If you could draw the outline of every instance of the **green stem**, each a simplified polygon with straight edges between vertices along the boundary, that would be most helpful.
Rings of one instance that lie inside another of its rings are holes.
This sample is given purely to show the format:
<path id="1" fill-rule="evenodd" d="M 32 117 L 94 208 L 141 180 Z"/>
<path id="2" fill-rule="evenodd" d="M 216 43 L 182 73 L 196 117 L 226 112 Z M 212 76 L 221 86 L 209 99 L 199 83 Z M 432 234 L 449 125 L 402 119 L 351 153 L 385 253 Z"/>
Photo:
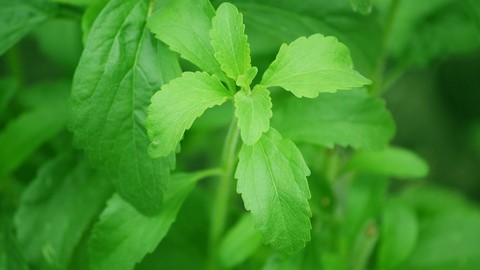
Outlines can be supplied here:
<path id="1" fill-rule="evenodd" d="M 225 230 L 225 226 L 228 216 L 228 208 L 233 188 L 233 176 L 237 159 L 237 148 L 239 140 L 239 131 L 236 118 L 234 118 L 231 123 L 227 135 L 222 155 L 222 165 L 223 173 L 220 177 L 213 206 L 213 210 L 211 222 L 210 241 L 210 262 L 209 269 L 217 269 L 217 252 L 219 240 Z"/>
<path id="2" fill-rule="evenodd" d="M 388 48 L 390 41 L 393 24 L 394 23 L 399 4 L 400 4 L 400 0 L 392 0 L 392 2 L 390 5 L 387 16 L 384 30 L 383 35 L 381 52 L 378 61 L 377 66 L 374 73 L 374 83 L 370 90 L 372 95 L 380 95 L 383 90 L 383 78 L 386 66 L 386 62 L 388 57 Z"/>

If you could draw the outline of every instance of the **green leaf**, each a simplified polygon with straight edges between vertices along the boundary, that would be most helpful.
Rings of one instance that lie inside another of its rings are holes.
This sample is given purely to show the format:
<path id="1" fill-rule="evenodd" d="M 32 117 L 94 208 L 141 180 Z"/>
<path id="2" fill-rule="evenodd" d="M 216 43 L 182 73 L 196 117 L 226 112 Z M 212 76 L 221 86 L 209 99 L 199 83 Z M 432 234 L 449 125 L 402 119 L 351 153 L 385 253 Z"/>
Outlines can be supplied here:
<path id="1" fill-rule="evenodd" d="M 168 45 L 171 50 L 179 53 L 181 57 L 191 62 L 203 70 L 216 75 L 224 81 L 225 76 L 216 60 L 214 56 L 214 51 L 210 41 L 209 31 L 212 27 L 211 20 L 215 13 L 210 1 L 204 0 L 176 0 L 170 2 L 164 7 L 155 12 L 149 19 L 148 24 L 149 29 L 155 34 L 157 38 Z"/>
<path id="2" fill-rule="evenodd" d="M 4 53 L 39 24 L 54 16 L 56 10 L 56 6 L 49 1 L 43 0 L 0 0 L 0 55 L 4 54 Z"/>
<path id="3" fill-rule="evenodd" d="M 393 177 L 404 178 L 421 178 L 427 176 L 429 169 L 428 164 L 419 156 L 409 150 L 397 147 L 390 147 L 377 152 L 356 152 L 352 158 L 346 166 L 351 170 L 380 174 Z"/>
<path id="4" fill-rule="evenodd" d="M 343 146 L 350 146 L 356 149 L 381 149 L 386 146 L 395 134 L 395 126 L 392 117 L 381 99 L 369 96 L 365 91 L 343 91 L 333 94 L 321 94 L 317 99 L 300 99 L 292 98 L 275 101 L 274 114 L 271 125 L 278 128 L 283 135 L 295 141 L 322 145 L 328 147 L 332 147 L 336 144 Z"/>
<path id="5" fill-rule="evenodd" d="M 184 72 L 182 77 L 178 78 L 163 86 L 151 99 L 151 104 L 148 109 L 148 115 L 146 123 L 148 133 L 152 141 L 148 150 L 151 157 L 163 157 L 173 152 L 182 138 L 185 131 L 190 128 L 196 118 L 203 114 L 205 110 L 214 106 L 224 103 L 230 96 L 227 89 L 222 84 L 219 79 L 204 72 L 200 73 Z"/>
<path id="6" fill-rule="evenodd" d="M 252 255 L 262 244 L 262 236 L 254 227 L 254 222 L 251 215 L 247 214 L 242 216 L 238 222 L 228 231 L 219 246 L 219 253 L 220 261 L 226 269 L 230 269 L 240 264 Z"/>
<path id="7" fill-rule="evenodd" d="M 147 153 L 149 141 L 145 128 L 146 110 L 150 96 L 164 84 L 181 73 L 176 58 L 170 51 L 159 44 L 146 28 L 146 17 L 148 16 L 150 0 L 111 0 L 100 13 L 91 29 L 87 44 L 74 77 L 71 101 L 73 113 L 71 124 L 77 144 L 85 149 L 88 155 L 99 168 L 106 171 L 113 182 L 119 194 L 144 213 L 151 214 L 159 211 L 163 200 L 163 191 L 169 176 L 169 171 L 173 164 L 173 156 L 162 159 L 151 159 Z"/>
<path id="8" fill-rule="evenodd" d="M 382 217 L 380 242 L 378 247 L 377 264 L 378 269 L 390 270 L 391 269 L 398 269 L 398 267 L 409 255 L 415 246 L 418 234 L 418 223 L 414 212 L 399 201 L 395 200 L 390 200 L 385 206 Z"/>
<path id="9" fill-rule="evenodd" d="M 333 37 L 325 37 L 320 34 L 315 34 L 307 38 L 305 37 L 300 37 L 288 45 L 283 44 L 275 60 L 265 72 L 262 79 L 262 84 L 268 87 L 279 86 L 291 92 L 298 97 L 307 97 L 312 98 L 317 97 L 320 92 L 335 92 L 338 90 L 347 90 L 356 87 L 360 87 L 371 82 L 354 70 L 352 62 L 348 48 Z"/>
<path id="10" fill-rule="evenodd" d="M 84 160 L 77 158 L 75 153 L 68 152 L 43 165 L 36 178 L 23 193 L 15 220 L 15 224 L 20 245 L 30 263 L 41 269 L 66 269 L 71 258 L 74 250 L 82 235 L 104 204 L 111 192 L 111 187 L 105 180 L 95 175 Z"/>
<path id="11" fill-rule="evenodd" d="M 226 74 L 229 77 L 236 81 L 240 76 L 246 74 L 251 67 L 250 50 L 246 35 L 244 34 L 245 26 L 243 22 L 242 14 L 238 12 L 237 8 L 233 5 L 229 3 L 223 3 L 217 8 L 216 15 L 212 20 L 212 30 L 210 31 L 211 43 L 215 52 L 214 56 L 220 64 L 222 69 Z"/>
<path id="12" fill-rule="evenodd" d="M 164 206 L 160 212 L 154 216 L 146 216 L 141 214 L 127 202 L 123 200 L 119 196 L 115 195 L 110 199 L 104 212 L 101 214 L 99 222 L 94 227 L 90 241 L 90 265 L 93 270 L 108 269 L 133 269 L 134 265 L 139 262 L 147 254 L 153 251 L 160 241 L 164 238 L 168 231 L 185 199 L 195 186 L 196 182 L 204 176 L 201 172 L 193 174 L 181 174 L 173 175 L 166 192 Z"/>
<path id="13" fill-rule="evenodd" d="M 51 102 L 23 113 L 9 122 L 6 126 L 0 133 L 0 179 L 17 169 L 30 155 L 44 143 L 52 138 L 65 128 L 67 108 L 64 103 L 55 102 Z"/>
<path id="14" fill-rule="evenodd" d="M 239 162 L 235 176 L 238 180 L 237 192 L 241 193 L 246 209 L 252 212 L 256 227 L 262 232 L 265 242 L 278 250 L 288 254 L 292 254 L 302 249 L 310 238 L 310 231 L 311 227 L 309 218 L 311 214 L 308 202 L 310 194 L 306 177 L 310 172 L 300 152 L 292 142 L 284 138 L 272 127 L 269 132 L 263 135 L 257 143 L 251 146 L 244 144 L 239 154 Z"/>
<path id="15" fill-rule="evenodd" d="M 238 119 L 238 126 L 241 131 L 241 136 L 244 143 L 250 145 L 256 143 L 264 132 L 268 131 L 270 124 L 270 119 L 272 116 L 272 110 L 271 112 L 272 105 L 270 97 L 270 92 L 264 86 L 256 85 L 252 92 L 248 94 L 243 91 L 237 92 L 234 97 L 236 110 L 235 109 L 235 114 Z"/>
<path id="16" fill-rule="evenodd" d="M 370 13 L 372 9 L 372 1 L 374 0 L 350 0 L 351 5 L 353 10 L 356 12 L 358 12 L 365 15 Z"/>

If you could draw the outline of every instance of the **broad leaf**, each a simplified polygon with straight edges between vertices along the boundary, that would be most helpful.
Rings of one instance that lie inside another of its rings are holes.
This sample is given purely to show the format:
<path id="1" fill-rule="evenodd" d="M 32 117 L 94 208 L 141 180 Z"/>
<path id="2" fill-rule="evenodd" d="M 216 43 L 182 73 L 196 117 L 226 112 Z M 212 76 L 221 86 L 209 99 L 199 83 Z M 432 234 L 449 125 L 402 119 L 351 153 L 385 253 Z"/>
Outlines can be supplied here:
<path id="1" fill-rule="evenodd" d="M 352 62 L 348 48 L 333 37 L 325 37 L 320 34 L 315 34 L 307 38 L 302 36 L 288 45 L 283 44 L 275 60 L 265 72 L 262 79 L 262 84 L 268 87 L 277 86 L 281 87 L 291 92 L 298 97 L 307 97 L 312 98 L 317 97 L 320 92 L 335 92 L 338 90 L 347 90 L 356 87 L 360 87 L 371 82 L 354 70 Z"/>
<path id="2" fill-rule="evenodd" d="M 356 152 L 347 165 L 348 169 L 359 171 L 401 178 L 420 178 L 425 177 L 428 173 L 429 169 L 428 165 L 424 160 L 414 153 L 406 149 L 395 147 L 390 147 L 383 150 L 375 152 Z"/>
<path id="3" fill-rule="evenodd" d="M 161 159 L 151 159 L 147 153 L 149 141 L 144 127 L 148 102 L 150 97 L 162 84 L 179 75 L 180 71 L 176 58 L 165 48 L 159 45 L 146 28 L 146 18 L 148 16 L 150 0 L 111 0 L 99 15 L 91 29 L 86 47 L 74 76 L 71 102 L 73 113 L 71 124 L 77 144 L 84 148 L 96 165 L 107 171 L 120 195 L 131 203 L 141 211 L 152 214 L 159 211 L 163 198 L 163 191 L 169 176 L 169 171 L 173 164 L 173 157 Z"/>
<path id="4" fill-rule="evenodd" d="M 252 213 L 256 227 L 262 232 L 265 242 L 274 248 L 288 254 L 292 254 L 302 249 L 310 238 L 310 231 L 311 227 L 309 218 L 311 214 L 308 202 L 310 194 L 306 177 L 310 172 L 300 152 L 292 142 L 282 138 L 278 132 L 271 128 L 269 132 L 263 135 L 257 143 L 251 146 L 243 145 L 239 155 L 239 162 L 235 176 L 238 180 L 237 192 L 241 193 L 246 209 Z"/>
<path id="5" fill-rule="evenodd" d="M 262 236 L 254 227 L 254 223 L 251 215 L 248 214 L 241 217 L 237 223 L 226 233 L 219 246 L 219 253 L 220 261 L 225 268 L 230 269 L 240 264 L 253 254 L 261 246 L 262 240 Z"/>
<path id="6" fill-rule="evenodd" d="M 147 254 L 153 251 L 160 241 L 164 238 L 168 231 L 185 199 L 195 186 L 196 182 L 205 175 L 201 173 L 194 174 L 181 174 L 173 175 L 165 196 L 164 208 L 156 216 L 146 216 L 141 214 L 127 202 L 120 197 L 115 195 L 110 199 L 104 212 L 101 214 L 99 222 L 95 225 L 90 242 L 90 265 L 93 270 L 107 269 L 131 269 Z"/>
<path id="7" fill-rule="evenodd" d="M 383 212 L 380 231 L 381 235 L 378 248 L 377 263 L 378 269 L 383 269 L 387 270 L 394 269 L 398 269 L 398 267 L 411 253 L 415 246 L 418 235 L 418 223 L 414 212 L 409 208 L 401 203 L 401 201 L 391 200 L 385 205 Z"/>
<path id="8" fill-rule="evenodd" d="M 222 69 L 226 74 L 229 77 L 236 81 L 240 75 L 244 75 L 251 67 L 250 50 L 246 35 L 244 34 L 245 26 L 243 22 L 242 14 L 240 14 L 235 6 L 229 3 L 223 3 L 217 8 L 216 15 L 212 20 L 212 30 L 210 31 L 211 43 L 215 52 L 215 57 L 220 64 Z"/>
<path id="9" fill-rule="evenodd" d="M 5 52 L 33 29 L 41 23 L 52 17 L 56 10 L 56 6 L 49 1 L 45 0 L 0 0 L 0 55 L 4 54 Z"/>
<path id="10" fill-rule="evenodd" d="M 170 49 L 179 53 L 181 57 L 193 63 L 203 70 L 218 76 L 223 80 L 224 74 L 221 69 L 214 56 L 214 51 L 210 41 L 209 32 L 212 26 L 211 19 L 215 14 L 214 10 L 209 1 L 205 0 L 176 0 L 170 2 L 165 6 L 157 11 L 149 18 L 148 25 L 149 29 L 156 35 L 156 37 L 168 45 Z"/>
<path id="11" fill-rule="evenodd" d="M 15 223 L 20 245 L 30 263 L 41 269 L 66 269 L 71 258 L 74 250 L 82 235 L 104 204 L 110 194 L 112 189 L 108 182 L 92 173 L 91 169 L 87 166 L 87 162 L 76 157 L 76 153 L 66 153 L 46 164 L 40 169 L 36 178 L 23 193 L 15 219 Z"/>
<path id="12" fill-rule="evenodd" d="M 174 151 L 182 138 L 185 131 L 190 128 L 196 118 L 203 114 L 204 111 L 211 107 L 224 103 L 230 95 L 228 91 L 222 84 L 218 78 L 205 73 L 200 73 L 184 72 L 181 77 L 176 79 L 165 85 L 152 97 L 148 112 L 148 116 L 146 124 L 149 135 L 152 141 L 149 148 L 149 154 L 153 157 L 163 157 L 168 155 Z"/>
<path id="13" fill-rule="evenodd" d="M 357 149 L 380 149 L 386 146 L 393 137 L 395 132 L 395 126 L 392 118 L 381 99 L 369 96 L 365 91 L 344 91 L 333 94 L 321 94 L 317 99 L 298 99 L 292 98 L 275 101 L 274 114 L 272 125 L 280 130 L 283 135 L 295 141 L 311 143 L 331 147 L 337 144 L 343 146 L 350 146 Z"/>
<path id="14" fill-rule="evenodd" d="M 252 92 L 247 94 L 243 91 L 237 92 L 234 97 L 236 110 L 235 111 L 235 115 L 238 119 L 238 125 L 241 131 L 241 135 L 242 139 L 245 144 L 251 145 L 258 141 L 264 132 L 268 131 L 270 124 L 270 119 L 272 116 L 272 110 L 271 112 L 272 105 L 268 89 L 261 85 L 257 85 Z"/>

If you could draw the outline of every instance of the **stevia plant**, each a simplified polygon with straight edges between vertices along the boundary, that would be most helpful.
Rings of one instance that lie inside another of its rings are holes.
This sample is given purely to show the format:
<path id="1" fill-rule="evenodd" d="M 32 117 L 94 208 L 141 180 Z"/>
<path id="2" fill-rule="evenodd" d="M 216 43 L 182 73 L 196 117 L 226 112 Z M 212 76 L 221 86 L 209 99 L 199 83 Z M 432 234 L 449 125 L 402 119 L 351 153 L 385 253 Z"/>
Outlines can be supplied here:
<path id="1" fill-rule="evenodd" d="M 305 242 L 310 239 L 310 219 L 311 213 L 308 201 L 310 193 L 306 177 L 311 173 L 300 152 L 293 142 L 285 138 L 274 128 L 269 125 L 272 116 L 270 90 L 275 87 L 281 87 L 298 97 L 316 98 L 320 92 L 334 92 L 340 89 L 349 89 L 366 85 L 369 81 L 354 70 L 348 49 L 334 38 L 316 34 L 309 37 L 301 37 L 288 45 L 283 44 L 275 60 L 264 73 L 259 84 L 251 85 L 259 69 L 251 66 L 250 47 L 245 34 L 242 16 L 233 4 L 223 3 L 217 9 L 211 24 L 205 24 L 204 34 L 209 32 L 209 38 L 197 39 L 204 41 L 201 45 L 210 58 L 196 60 L 174 40 L 181 40 L 176 30 L 170 33 L 162 31 L 169 22 L 169 17 L 163 13 L 173 12 L 167 8 L 154 15 L 151 20 L 149 26 L 159 39 L 201 68 L 206 67 L 212 74 L 204 72 L 186 72 L 166 85 L 153 96 L 146 121 L 147 129 L 152 142 L 149 147 L 149 154 L 155 158 L 167 156 L 174 152 L 184 133 L 205 110 L 230 100 L 235 103 L 235 117 L 232 122 L 225 148 L 227 152 L 222 181 L 231 181 L 232 170 L 236 167 L 237 192 L 241 193 L 246 209 L 252 212 L 255 225 L 263 234 L 265 243 L 269 243 L 275 248 L 291 255 L 305 246 Z M 242 140 L 238 166 L 234 166 L 237 158 L 236 152 L 238 132 Z M 213 229 L 215 234 L 221 234 L 224 224 L 219 224 Z M 218 215 L 225 215 L 224 210 L 219 210 Z M 219 205 L 226 202 L 218 201 Z"/>

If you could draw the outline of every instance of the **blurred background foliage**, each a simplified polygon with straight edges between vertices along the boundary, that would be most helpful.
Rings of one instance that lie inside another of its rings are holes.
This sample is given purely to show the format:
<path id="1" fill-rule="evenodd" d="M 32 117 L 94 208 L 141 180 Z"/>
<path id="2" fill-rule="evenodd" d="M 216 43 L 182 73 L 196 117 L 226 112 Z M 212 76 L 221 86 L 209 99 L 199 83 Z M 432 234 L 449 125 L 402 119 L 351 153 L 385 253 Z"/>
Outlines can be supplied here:
<path id="1" fill-rule="evenodd" d="M 338 199 L 328 179 L 328 172 L 318 173 L 319 185 L 312 185 L 313 201 L 319 203 L 320 223 L 314 220 L 313 240 L 306 251 L 290 259 L 284 259 L 281 255 L 270 257 L 263 269 L 313 269 L 317 259 L 327 269 L 372 269 L 373 265 L 381 269 L 480 269 L 480 72 L 480 0 L 393 0 L 353 1 L 309 0 L 233 0 L 243 14 L 255 64 L 262 71 L 275 56 L 280 45 L 301 36 L 316 33 L 335 36 L 350 48 L 356 69 L 375 82 L 369 90 L 372 94 L 382 96 L 396 123 L 396 136 L 392 144 L 413 150 L 428 162 L 430 169 L 429 175 L 418 181 L 393 181 L 389 187 L 371 179 L 382 176 L 357 175 L 350 194 L 346 202 L 348 211 L 342 226 L 328 219 L 335 215 L 331 205 Z M 71 80 L 82 51 L 85 34 L 106 1 L 98 0 L 15 1 L 0 0 L 0 162 L 0 204 L 3 232 L 0 236 L 0 268 L 5 265 L 22 265 L 22 256 L 32 257 L 20 248 L 27 243 L 16 240 L 11 219 L 21 204 L 21 196 L 43 166 L 51 159 L 73 150 L 71 134 L 66 130 L 68 103 Z M 211 184 L 202 182 L 187 200 L 169 234 L 156 250 L 139 265 L 138 269 L 199 269 L 189 267 L 203 265 L 206 255 L 203 246 L 207 239 Z M 185 137 L 177 163 L 181 172 L 216 166 L 222 143 L 205 144 L 209 141 L 222 142 L 231 111 L 226 105 L 207 112 Z M 250 249 L 256 251 L 250 260 L 241 264 L 238 269 L 259 269 L 270 251 L 266 248 L 259 248 L 254 233 Z M 69 269 L 86 269 L 87 234 L 83 235 L 72 254 Z M 330 150 L 307 148 L 301 147 L 308 161 L 311 152 L 329 154 Z M 373 217 L 380 217 L 383 225 L 379 228 L 369 225 Z M 233 216 L 241 216 L 242 203 L 237 200 L 238 210 Z M 358 232 L 367 232 L 365 241 L 356 239 L 364 234 Z M 372 252 L 377 253 L 376 260 L 366 256 Z M 350 257 L 353 262 L 341 261 L 342 256 Z M 390 194 L 387 200 L 378 195 L 386 192 Z M 184 69 L 192 69 L 190 65 L 183 63 Z M 214 7 L 223 1 L 213 1 Z M 98 198 L 108 197 L 97 193 Z"/>

